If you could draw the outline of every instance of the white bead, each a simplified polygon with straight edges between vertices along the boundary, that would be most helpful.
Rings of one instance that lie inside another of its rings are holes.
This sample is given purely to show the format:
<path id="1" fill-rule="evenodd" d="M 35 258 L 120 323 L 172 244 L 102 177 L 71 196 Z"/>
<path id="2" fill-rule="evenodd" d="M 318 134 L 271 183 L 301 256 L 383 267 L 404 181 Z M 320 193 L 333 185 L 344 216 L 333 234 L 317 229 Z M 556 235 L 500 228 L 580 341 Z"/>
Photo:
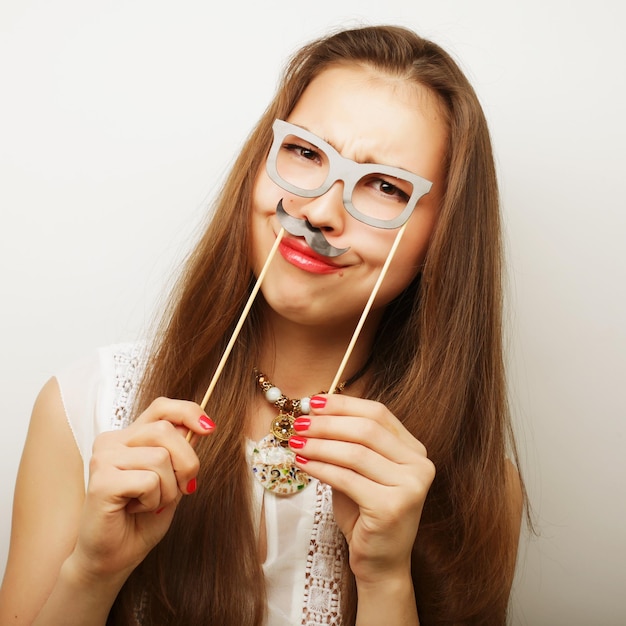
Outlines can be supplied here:
<path id="1" fill-rule="evenodd" d="M 310 410 L 310 398 L 308 397 L 302 397 L 300 401 L 300 410 L 302 414 L 309 414 Z"/>
<path id="2" fill-rule="evenodd" d="M 268 401 L 268 402 L 273 403 L 277 401 L 282 395 L 282 394 L 281 390 L 277 387 L 271 387 L 265 392 L 265 396 Z"/>

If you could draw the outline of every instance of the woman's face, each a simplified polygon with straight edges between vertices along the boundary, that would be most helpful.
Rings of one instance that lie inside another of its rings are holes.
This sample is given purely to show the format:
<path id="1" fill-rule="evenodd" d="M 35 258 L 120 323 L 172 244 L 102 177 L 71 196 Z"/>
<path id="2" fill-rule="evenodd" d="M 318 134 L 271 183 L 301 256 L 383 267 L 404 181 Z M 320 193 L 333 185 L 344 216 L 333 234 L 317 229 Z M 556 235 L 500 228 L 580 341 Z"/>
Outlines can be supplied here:
<path id="1" fill-rule="evenodd" d="M 447 133 L 440 106 L 430 91 L 420 85 L 357 66 L 337 66 L 326 70 L 310 83 L 286 121 L 310 131 L 335 148 L 342 156 L 361 163 L 375 163 L 401 168 L 433 182 L 431 191 L 420 199 L 407 223 L 406 230 L 374 304 L 374 309 L 380 309 L 405 289 L 419 271 L 437 218 L 438 207 L 443 193 L 444 167 Z M 262 291 L 270 307 L 282 317 L 306 325 L 325 325 L 351 322 L 361 314 L 399 230 L 373 227 L 358 220 L 347 212 L 343 203 L 343 182 L 337 180 L 323 196 L 306 198 L 290 193 L 271 180 L 263 165 L 256 178 L 252 202 L 253 268 L 258 275 L 281 227 L 275 212 L 280 199 L 286 212 L 293 217 L 305 220 L 322 231 L 327 241 L 336 248 L 349 248 L 343 254 L 330 258 L 318 255 L 301 238 L 285 234 L 264 281 Z"/>

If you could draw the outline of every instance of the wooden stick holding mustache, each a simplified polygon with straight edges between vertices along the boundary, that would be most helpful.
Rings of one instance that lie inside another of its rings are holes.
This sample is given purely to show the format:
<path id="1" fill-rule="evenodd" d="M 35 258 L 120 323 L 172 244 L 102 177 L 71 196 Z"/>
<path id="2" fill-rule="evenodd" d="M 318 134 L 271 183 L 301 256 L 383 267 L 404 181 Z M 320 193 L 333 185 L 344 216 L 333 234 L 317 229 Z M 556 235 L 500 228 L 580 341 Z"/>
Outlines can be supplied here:
<path id="1" fill-rule="evenodd" d="M 359 320 L 334 379 L 330 387 L 329 394 L 333 394 L 337 388 L 353 349 L 378 292 L 392 260 L 395 254 L 406 228 L 406 221 L 400 229 L 389 252 L 385 262 Z"/>
<path id="2" fill-rule="evenodd" d="M 281 228 L 261 270 L 244 308 L 213 376 L 208 387 L 200 406 L 204 410 L 209 399 L 223 370 L 227 360 L 255 299 L 272 260 L 285 233 L 285 229 Z M 185 440 L 190 441 L 194 433 L 190 429 Z"/>

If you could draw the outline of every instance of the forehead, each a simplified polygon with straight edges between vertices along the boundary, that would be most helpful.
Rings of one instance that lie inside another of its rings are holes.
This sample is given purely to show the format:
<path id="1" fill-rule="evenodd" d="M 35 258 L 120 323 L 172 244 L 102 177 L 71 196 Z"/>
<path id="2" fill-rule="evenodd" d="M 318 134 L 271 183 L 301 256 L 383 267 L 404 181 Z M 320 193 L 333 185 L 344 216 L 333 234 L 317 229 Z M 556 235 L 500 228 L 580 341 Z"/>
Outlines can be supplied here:
<path id="1" fill-rule="evenodd" d="M 308 85 L 287 119 L 324 139 L 344 156 L 359 162 L 375 162 L 405 169 L 430 180 L 437 179 L 444 160 L 447 137 L 447 130 L 437 97 L 426 88 L 418 83 L 382 73 L 367 67 L 355 66 L 334 66 L 323 71 Z"/>

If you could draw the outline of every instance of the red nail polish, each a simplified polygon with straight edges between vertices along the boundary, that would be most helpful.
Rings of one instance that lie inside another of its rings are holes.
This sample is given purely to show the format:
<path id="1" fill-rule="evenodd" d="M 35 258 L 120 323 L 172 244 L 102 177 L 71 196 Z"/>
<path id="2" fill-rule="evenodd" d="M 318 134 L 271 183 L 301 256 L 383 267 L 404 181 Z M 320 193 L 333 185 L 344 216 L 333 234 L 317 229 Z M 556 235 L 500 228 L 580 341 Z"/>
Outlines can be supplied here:
<path id="1" fill-rule="evenodd" d="M 293 426 L 294 430 L 300 432 L 308 430 L 312 421 L 307 417 L 299 417 L 294 420 Z"/>
<path id="2" fill-rule="evenodd" d="M 163 510 L 167 507 L 163 507 L 159 508 L 159 509 L 155 511 L 156 516 L 157 515 L 163 512 Z"/>
<path id="3" fill-rule="evenodd" d="M 307 441 L 306 438 L 296 436 L 292 436 L 289 440 L 289 446 L 296 449 L 301 449 L 305 446 Z"/>
<path id="4" fill-rule="evenodd" d="M 215 423 L 208 417 L 204 415 L 203 415 L 198 419 L 199 423 L 202 428 L 208 431 L 213 430 L 215 427 Z"/>
<path id="5" fill-rule="evenodd" d="M 195 477 L 188 482 L 187 486 L 187 490 L 188 494 L 194 493 L 197 487 L 197 482 Z"/>
<path id="6" fill-rule="evenodd" d="M 304 464 L 308 463 L 308 459 L 305 458 L 299 455 L 295 455 L 295 459 L 297 463 L 304 465 Z"/>
<path id="7" fill-rule="evenodd" d="M 315 409 L 320 409 L 324 408 L 327 402 L 327 399 L 323 397 L 318 396 L 314 396 L 310 398 L 310 406 Z"/>

